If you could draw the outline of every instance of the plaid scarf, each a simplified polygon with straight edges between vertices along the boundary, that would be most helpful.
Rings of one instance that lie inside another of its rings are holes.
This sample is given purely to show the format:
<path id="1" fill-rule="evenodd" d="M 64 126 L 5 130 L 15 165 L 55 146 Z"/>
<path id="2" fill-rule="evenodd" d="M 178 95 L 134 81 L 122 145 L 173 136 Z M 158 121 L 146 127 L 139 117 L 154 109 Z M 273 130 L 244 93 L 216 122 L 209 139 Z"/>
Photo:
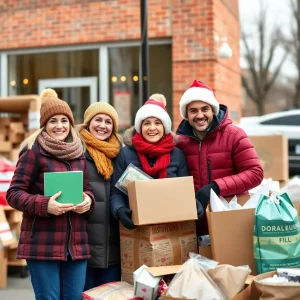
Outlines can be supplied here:
<path id="1" fill-rule="evenodd" d="M 79 137 L 75 136 L 71 136 L 73 137 L 73 141 L 69 143 L 67 142 L 57 140 L 48 135 L 46 131 L 44 131 L 39 134 L 37 138 L 38 142 L 44 150 L 56 157 L 60 159 L 67 160 L 71 160 L 75 159 L 79 157 L 83 154 L 83 148 L 82 143 Z"/>

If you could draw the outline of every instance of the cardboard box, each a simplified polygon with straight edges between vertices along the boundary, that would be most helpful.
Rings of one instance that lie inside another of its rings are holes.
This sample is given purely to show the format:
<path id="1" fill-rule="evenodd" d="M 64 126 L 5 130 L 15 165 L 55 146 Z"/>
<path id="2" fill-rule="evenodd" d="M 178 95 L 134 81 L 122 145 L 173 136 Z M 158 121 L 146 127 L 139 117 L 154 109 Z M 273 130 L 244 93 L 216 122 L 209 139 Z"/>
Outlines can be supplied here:
<path id="1" fill-rule="evenodd" d="M 25 130 L 23 123 L 19 122 L 11 122 L 9 126 L 9 135 L 8 133 L 9 141 L 13 144 L 20 143 L 24 140 L 24 136 Z"/>
<path id="2" fill-rule="evenodd" d="M 0 144 L 0 153 L 9 153 L 11 151 L 12 147 L 12 143 L 9 141 L 2 141 Z"/>
<path id="3" fill-rule="evenodd" d="M 40 111 L 41 103 L 40 99 L 36 98 L 38 99 L 35 99 L 31 101 L 30 102 L 29 107 L 29 111 Z"/>
<path id="4" fill-rule="evenodd" d="M 177 222 L 191 220 L 197 220 L 197 215 L 193 179 L 192 175 L 187 177 L 183 177 L 160 179 L 154 180 L 136 181 L 128 185 L 128 192 L 130 208 L 132 209 L 132 219 L 135 225 L 143 225 L 164 223 Z"/>
<path id="5" fill-rule="evenodd" d="M 21 122 L 11 122 L 9 125 L 9 129 L 10 133 L 24 133 L 25 131 L 24 124 Z"/>
<path id="6" fill-rule="evenodd" d="M 154 300 L 158 297 L 159 287 L 159 283 L 161 279 L 161 277 L 157 276 L 153 276 L 152 274 L 148 272 L 147 267 L 144 265 L 134 272 L 134 295 L 143 299 L 148 300 Z"/>
<path id="7" fill-rule="evenodd" d="M 3 141 L 7 141 L 7 139 L 8 129 L 5 127 L 0 127 L 0 139 L 1 143 Z"/>
<path id="8" fill-rule="evenodd" d="M 83 299 L 90 300 L 106 300 L 110 299 L 123 300 L 131 299 L 132 300 L 137 298 L 134 295 L 134 293 L 133 286 L 125 282 L 112 282 L 110 283 L 104 284 L 89 290 L 83 292 L 82 295 Z"/>
<path id="9" fill-rule="evenodd" d="M 17 149 L 12 149 L 9 154 L 9 159 L 10 161 L 14 161 L 14 162 L 18 161 L 19 157 L 19 148 L 15 148 Z"/>
<path id="10" fill-rule="evenodd" d="M 7 287 L 7 258 L 0 258 L 0 289 L 3 289 Z"/>
<path id="11" fill-rule="evenodd" d="M 195 221 L 189 221 L 187 222 L 183 222 L 167 224 L 140 226 L 137 227 L 133 230 L 129 230 L 121 225 L 120 228 L 121 265 L 122 271 L 122 280 L 133 284 L 133 272 L 144 264 L 150 267 L 162 266 L 179 265 L 186 261 L 189 257 L 189 252 L 197 253 L 197 245 Z"/>
<path id="12" fill-rule="evenodd" d="M 0 127 L 3 128 L 8 127 L 10 123 L 12 120 L 12 118 L 8 117 L 0 117 Z M 1 113 L 1 109 L 0 111 Z"/>
<path id="13" fill-rule="evenodd" d="M 288 140 L 286 136 L 282 135 L 274 135 L 270 136 L 249 136 L 250 140 L 251 140 L 261 162 L 262 166 L 264 170 L 264 178 L 271 178 L 274 180 L 284 181 L 289 179 L 289 171 L 288 148 Z"/>
<path id="14" fill-rule="evenodd" d="M 212 259 L 212 253 L 211 246 L 199 246 L 198 251 L 199 249 L 199 253 L 200 255 L 210 259 Z"/>
<path id="15" fill-rule="evenodd" d="M 293 202 L 294 207 L 297 211 L 299 221 L 300 223 L 300 202 Z"/>
<path id="16" fill-rule="evenodd" d="M 7 258 L 9 262 L 19 262 L 21 261 L 17 259 L 17 248 L 13 248 L 13 249 L 8 248 L 7 253 Z"/>
<path id="17" fill-rule="evenodd" d="M 14 224 L 10 224 L 10 227 L 12 234 L 17 241 L 18 241 L 20 236 L 21 230 L 21 223 L 12 223 Z"/>
<path id="18" fill-rule="evenodd" d="M 6 210 L 6 214 L 7 220 L 10 225 L 16 223 L 21 223 L 23 218 L 23 212 L 20 211 L 15 209 L 11 209 L 13 210 Z"/>
<path id="19" fill-rule="evenodd" d="M 20 121 L 24 126 L 27 130 L 28 126 L 28 118 L 29 116 L 27 111 L 26 113 L 24 113 L 20 114 Z"/>
<path id="20" fill-rule="evenodd" d="M 4 97 L 0 98 L 0 112 L 15 113 L 21 114 L 22 113 L 26 113 L 30 109 L 30 105 L 31 101 L 36 101 L 40 102 L 41 101 L 39 96 L 37 95 L 19 95 L 17 96 L 12 96 Z"/>
<path id="21" fill-rule="evenodd" d="M 254 215 L 256 209 L 241 209 L 231 211 L 213 212 L 207 211 L 208 226 L 209 230 L 212 254 L 212 258 L 222 264 L 229 264 L 235 266 L 248 265 L 252 271 L 251 274 L 256 274 L 256 270 L 254 258 L 253 241 Z M 242 205 L 249 199 L 249 195 L 243 195 L 238 197 L 238 203 Z"/>
<path id="22" fill-rule="evenodd" d="M 6 218 L 6 216 L 3 208 L 1 204 L 0 206 L 0 244 L 4 247 L 14 244 L 16 241 L 13 236 Z"/>

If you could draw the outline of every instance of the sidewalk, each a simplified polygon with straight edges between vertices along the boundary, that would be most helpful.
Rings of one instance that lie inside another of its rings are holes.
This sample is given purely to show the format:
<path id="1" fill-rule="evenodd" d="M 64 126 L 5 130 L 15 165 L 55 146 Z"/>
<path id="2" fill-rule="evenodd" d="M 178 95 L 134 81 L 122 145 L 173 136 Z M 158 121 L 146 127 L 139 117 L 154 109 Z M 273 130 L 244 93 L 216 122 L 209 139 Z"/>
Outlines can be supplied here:
<path id="1" fill-rule="evenodd" d="M 32 300 L 34 299 L 34 295 L 31 284 L 30 277 L 30 276 L 25 277 L 27 278 L 21 278 L 20 276 L 20 272 L 18 268 L 12 268 L 9 272 L 7 284 L 7 288 L 5 289 L 0 289 L 0 299 L 3 300 L 14 300 L 18 299 L 27 300 Z"/>

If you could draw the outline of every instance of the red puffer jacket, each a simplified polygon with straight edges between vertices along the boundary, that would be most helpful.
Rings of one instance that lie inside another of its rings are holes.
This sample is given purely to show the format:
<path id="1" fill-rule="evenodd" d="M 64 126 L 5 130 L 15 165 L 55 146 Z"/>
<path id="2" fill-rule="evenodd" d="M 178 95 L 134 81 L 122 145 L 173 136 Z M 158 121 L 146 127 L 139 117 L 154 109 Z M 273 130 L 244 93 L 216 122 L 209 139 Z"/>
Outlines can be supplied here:
<path id="1" fill-rule="evenodd" d="M 88 243 L 87 230 L 87 221 L 85 215 L 71 212 L 57 216 L 48 214 L 47 211 L 49 196 L 44 196 L 44 172 L 75 171 L 84 171 L 84 192 L 88 194 L 95 203 L 93 194 L 88 182 L 87 170 L 85 157 L 83 155 L 76 159 L 67 161 L 58 159 L 42 149 L 37 143 L 30 150 L 26 150 L 19 158 L 13 178 L 10 187 L 7 192 L 7 201 L 13 207 L 23 212 L 23 219 L 22 223 L 18 249 L 17 258 L 21 259 L 56 260 L 67 260 L 67 250 L 73 259 L 86 259 L 90 258 L 90 251 Z"/>
<path id="2" fill-rule="evenodd" d="M 263 170 L 259 160 L 251 142 L 245 133 L 242 129 L 232 124 L 232 120 L 228 116 L 227 106 L 220 105 L 221 119 L 219 124 L 201 141 L 194 136 L 192 128 L 186 120 L 182 121 L 177 131 L 178 139 L 178 147 L 185 153 L 190 174 L 194 179 L 195 191 L 213 181 L 217 184 L 220 190 L 220 196 L 226 197 L 235 195 L 246 194 L 248 190 L 253 188 L 259 185 L 263 178 Z"/>
<path id="3" fill-rule="evenodd" d="M 188 121 L 184 120 L 181 123 L 177 131 L 178 142 L 177 147 L 181 149 L 184 153 L 186 158 L 190 174 L 193 175 L 195 191 L 204 186 L 214 181 L 218 186 L 220 190 L 220 196 L 228 197 L 236 195 L 247 194 L 249 190 L 259 185 L 264 178 L 263 170 L 256 153 L 250 140 L 242 129 L 232 124 L 232 120 L 228 116 L 227 106 L 220 105 L 220 112 L 218 116 L 218 125 L 201 141 L 195 137 L 193 130 Z M 203 219 L 196 222 L 198 235 L 203 235 L 208 234 L 206 214 Z"/>

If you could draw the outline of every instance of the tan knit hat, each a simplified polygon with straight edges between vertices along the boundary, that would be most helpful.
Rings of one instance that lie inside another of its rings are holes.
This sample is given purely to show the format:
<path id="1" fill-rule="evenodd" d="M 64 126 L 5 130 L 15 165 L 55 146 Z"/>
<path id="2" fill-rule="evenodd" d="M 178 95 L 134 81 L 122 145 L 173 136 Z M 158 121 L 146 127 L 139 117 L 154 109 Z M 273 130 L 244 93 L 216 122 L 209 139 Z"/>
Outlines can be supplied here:
<path id="1" fill-rule="evenodd" d="M 113 123 L 113 130 L 114 132 L 118 132 L 118 122 L 119 120 L 117 112 L 113 106 L 105 102 L 98 102 L 91 104 L 86 110 L 84 114 L 84 123 L 88 125 L 94 116 L 98 114 L 105 114 L 109 116 L 112 119 Z"/>
<path id="2" fill-rule="evenodd" d="M 41 100 L 40 119 L 40 128 L 44 127 L 48 121 L 51 117 L 57 114 L 62 114 L 68 117 L 69 121 L 74 128 L 74 120 L 72 112 L 68 104 L 64 101 L 58 98 L 57 93 L 52 89 L 49 88 L 44 90 L 43 91 L 40 96 Z"/>

